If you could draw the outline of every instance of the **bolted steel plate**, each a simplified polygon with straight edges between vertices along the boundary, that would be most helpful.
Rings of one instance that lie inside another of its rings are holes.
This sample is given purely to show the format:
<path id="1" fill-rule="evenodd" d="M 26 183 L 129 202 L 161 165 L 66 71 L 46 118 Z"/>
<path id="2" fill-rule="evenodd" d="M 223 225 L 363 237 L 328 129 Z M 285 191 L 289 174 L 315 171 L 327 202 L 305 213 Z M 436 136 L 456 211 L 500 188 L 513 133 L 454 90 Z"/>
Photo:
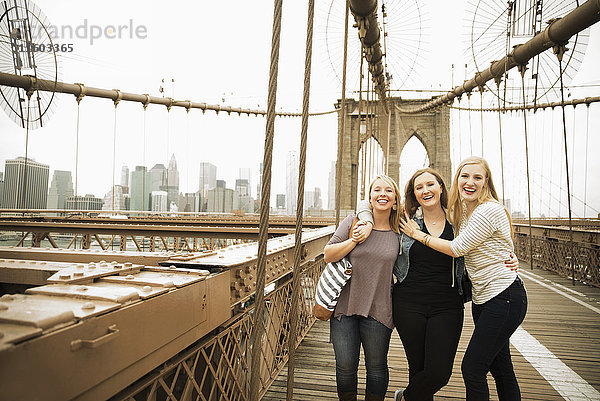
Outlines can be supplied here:
<path id="1" fill-rule="evenodd" d="M 99 287 L 92 284 L 87 285 L 81 284 L 51 284 L 43 286 L 27 289 L 25 293 L 32 294 L 60 296 L 91 300 L 98 300 L 114 302 L 121 304 L 139 299 L 138 292 L 133 288 L 121 286 L 105 287 Z"/>
<path id="2" fill-rule="evenodd" d="M 104 262 L 91 262 L 86 264 L 73 264 L 70 267 L 62 269 L 58 272 L 46 280 L 51 283 L 72 283 L 89 282 L 96 278 L 117 274 L 129 274 L 137 272 L 144 266 L 130 263 Z"/>
<path id="3" fill-rule="evenodd" d="M 3 349 L 8 347 L 13 344 L 41 335 L 43 329 L 30 326 L 16 325 L 14 324 L 0 323 L 0 351 Z"/>
<path id="4" fill-rule="evenodd" d="M 100 279 L 101 282 L 126 283 L 132 283 L 138 285 L 160 286 L 169 288 L 170 287 L 181 287 L 200 281 L 204 280 L 207 276 L 201 276 L 184 273 L 180 273 L 173 271 L 162 272 L 146 271 L 142 271 L 138 273 L 125 276 L 111 276 Z"/>
<path id="5" fill-rule="evenodd" d="M 63 325 L 70 324 L 75 322 L 75 316 L 70 306 L 65 304 L 56 304 L 38 300 L 32 300 L 30 296 L 18 294 L 12 295 L 3 295 L 0 299 L 0 323 L 5 323 L 37 327 L 43 329 L 48 329 L 58 325 Z"/>
<path id="6" fill-rule="evenodd" d="M 169 288 L 153 285 L 149 285 L 139 284 L 127 282 L 128 283 L 104 282 L 102 279 L 91 285 L 97 287 L 113 288 L 118 286 L 122 286 L 136 291 L 141 299 L 146 299 L 168 292 Z"/>

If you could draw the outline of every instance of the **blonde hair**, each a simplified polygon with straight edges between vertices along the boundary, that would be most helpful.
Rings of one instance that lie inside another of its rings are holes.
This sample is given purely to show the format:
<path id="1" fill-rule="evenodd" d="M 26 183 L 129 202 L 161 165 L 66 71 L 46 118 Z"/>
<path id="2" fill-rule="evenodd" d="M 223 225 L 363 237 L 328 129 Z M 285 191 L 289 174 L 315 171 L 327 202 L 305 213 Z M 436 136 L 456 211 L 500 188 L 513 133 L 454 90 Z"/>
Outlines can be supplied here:
<path id="1" fill-rule="evenodd" d="M 485 173 L 485 182 L 479 195 L 476 201 L 476 206 L 488 201 L 493 201 L 500 203 L 493 181 L 490 167 L 486 160 L 477 156 L 470 156 L 463 160 L 460 164 L 456 172 L 452 184 L 448 204 L 448 214 L 450 223 L 454 226 L 456 235 L 458 235 L 460 228 L 460 223 L 463 212 L 463 203 L 458 185 L 458 179 L 463 168 L 467 165 L 480 165 L 483 169 Z M 512 221 L 509 214 L 505 209 L 508 218 L 512 237 L 514 237 L 512 225 Z"/>
<path id="2" fill-rule="evenodd" d="M 376 180 L 380 179 L 392 187 L 394 191 L 396 200 L 396 210 L 392 209 L 390 213 L 389 220 L 391 228 L 394 232 L 399 233 L 400 231 L 399 225 L 401 216 L 403 216 L 404 210 L 401 201 L 401 197 L 399 189 L 396 183 L 393 179 L 388 176 L 384 175 L 377 175 L 372 181 L 369 187 L 368 197 L 370 206 L 372 209 L 371 200 L 371 194 L 373 186 Z"/>

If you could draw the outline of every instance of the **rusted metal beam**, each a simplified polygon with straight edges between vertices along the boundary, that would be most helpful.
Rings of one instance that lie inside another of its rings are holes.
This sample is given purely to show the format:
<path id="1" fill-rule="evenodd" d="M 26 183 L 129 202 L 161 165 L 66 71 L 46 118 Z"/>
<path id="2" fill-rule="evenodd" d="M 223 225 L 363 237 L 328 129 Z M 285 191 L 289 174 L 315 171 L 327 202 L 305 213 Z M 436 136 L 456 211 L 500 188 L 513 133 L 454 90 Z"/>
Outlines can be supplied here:
<path id="1" fill-rule="evenodd" d="M 479 72 L 473 77 L 444 95 L 433 100 L 421 106 L 409 109 L 399 109 L 402 113 L 411 114 L 420 113 L 448 103 L 452 103 L 455 98 L 460 98 L 463 94 L 472 92 L 476 88 L 481 87 L 490 80 L 502 77 L 506 71 L 520 65 L 526 65 L 531 58 L 555 46 L 566 44 L 572 36 L 600 21 L 600 0 L 589 0 L 578 7 L 562 18 L 550 22 L 544 31 L 540 32 L 524 44 L 515 46 L 512 52 L 500 60 L 492 62 L 489 68 Z"/>

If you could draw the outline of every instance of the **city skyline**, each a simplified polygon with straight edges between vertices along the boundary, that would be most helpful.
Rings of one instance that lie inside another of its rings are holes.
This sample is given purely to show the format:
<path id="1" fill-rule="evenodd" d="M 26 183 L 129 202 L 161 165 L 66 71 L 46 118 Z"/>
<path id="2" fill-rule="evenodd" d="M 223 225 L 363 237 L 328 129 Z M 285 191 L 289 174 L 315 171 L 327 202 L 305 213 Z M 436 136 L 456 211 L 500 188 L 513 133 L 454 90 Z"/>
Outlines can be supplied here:
<path id="1" fill-rule="evenodd" d="M 210 19 L 198 27 L 195 15 L 220 15 L 228 3 L 181 2 L 171 9 L 149 1 L 78 3 L 71 0 L 36 0 L 54 26 L 79 26 L 85 18 L 90 24 L 106 26 L 133 20 L 136 26 L 143 26 L 148 30 L 145 38 L 101 38 L 91 43 L 89 39 L 67 38 L 75 47 L 71 54 L 58 54 L 62 82 L 83 82 L 87 87 L 116 88 L 122 91 L 255 109 L 266 109 L 272 17 L 271 4 L 230 3 L 235 5 L 227 15 L 227 25 L 236 29 L 224 29 L 220 18 Z M 265 118 L 222 112 L 218 114 L 174 107 L 169 111 L 163 106 L 149 105 L 145 112 L 141 105 L 121 101 L 117 107 L 109 100 L 84 97 L 79 106 L 72 95 L 56 94 L 54 112 L 43 127 L 29 132 L 28 156 L 60 170 L 71 171 L 79 194 L 93 193 L 102 197 L 115 184 L 121 182 L 119 171 L 125 161 L 131 169 L 143 164 L 149 169 L 157 163 L 167 165 L 171 154 L 177 155 L 181 193 L 195 192 L 199 178 L 198 163 L 203 160 L 218 165 L 221 177 L 232 188 L 242 166 L 253 168 L 252 191 L 261 183 L 257 168 L 264 158 Z M 411 87 L 427 90 L 447 90 L 468 78 L 462 68 L 466 61 L 465 28 L 449 29 L 449 21 L 460 21 L 468 4 L 463 2 L 423 3 L 424 32 L 430 40 L 424 50 L 425 60 L 415 73 Z M 302 105 L 306 3 L 291 2 L 284 5 L 276 109 L 300 112 Z M 558 153 L 561 145 L 559 107 L 554 118 L 554 151 L 541 147 L 551 142 L 537 137 L 539 147 L 530 154 L 535 203 L 532 211 L 565 215 L 566 205 L 564 163 Z M 592 135 L 585 144 L 585 107 L 579 106 L 575 125 L 572 108 L 567 109 L 567 130 L 576 130 L 580 141 L 573 146 L 569 131 L 571 165 L 577 175 L 573 180 L 576 214 L 582 215 L 581 198 L 596 209 L 600 209 L 600 178 L 590 172 L 600 170 L 600 160 L 592 157 L 583 166 L 583 150 L 598 148 L 600 139 Z M 309 118 L 306 188 L 320 187 L 328 200 L 328 170 L 336 157 L 338 120 L 337 114 Z M 340 97 L 340 85 L 325 51 L 324 23 L 328 8 L 322 4 L 315 11 L 315 31 L 310 103 L 311 112 L 329 111 Z M 505 186 L 516 207 L 526 210 L 526 185 L 524 180 L 523 119 L 514 112 L 503 117 L 504 143 L 520 147 L 507 152 L 506 176 L 511 178 Z M 276 118 L 273 150 L 271 204 L 275 204 L 277 194 L 286 193 L 286 154 L 299 150 L 300 118 Z M 600 83 L 597 72 L 600 67 L 600 27 L 591 27 L 587 52 L 567 94 L 569 99 L 592 96 Z M 470 114 L 453 110 L 451 119 L 453 168 L 464 157 L 479 148 L 479 118 L 471 118 Z M 25 154 L 25 130 L 0 113 L 0 130 L 3 134 L 0 162 Z M 190 41 L 172 42 L 170 28 L 164 25 L 165 18 L 177 19 L 182 33 L 210 35 L 219 32 L 220 41 L 203 41 L 203 53 L 218 55 L 218 62 L 209 63 L 190 50 Z M 401 173 L 409 174 L 424 163 L 423 150 L 420 143 L 404 156 L 414 156 L 412 161 L 403 161 Z M 492 146 L 497 137 L 498 116 L 488 112 L 483 118 Z M 496 178 L 501 174 L 496 147 L 485 151 Z M 533 120 L 537 120 L 538 131 L 548 130 L 548 113 L 539 118 L 540 112 Z M 430 97 L 437 93 L 398 92 L 403 98 Z M 588 118 L 591 133 L 600 121 L 600 116 L 593 111 Z M 589 183 L 583 183 L 584 169 L 590 171 Z M 356 32 L 352 29 L 349 43 L 356 43 Z M 544 198 L 558 192 L 559 201 Z M 357 98 L 358 93 L 349 91 L 346 96 Z M 472 106 L 477 106 L 479 98 L 475 93 Z M 543 160 L 542 155 L 550 155 L 551 163 Z M 81 143 L 76 153 L 77 131 Z M 350 60 L 353 69 L 359 60 Z M 117 16 L 111 11 L 116 8 L 120 10 Z M 543 189 L 544 197 L 537 195 Z"/>

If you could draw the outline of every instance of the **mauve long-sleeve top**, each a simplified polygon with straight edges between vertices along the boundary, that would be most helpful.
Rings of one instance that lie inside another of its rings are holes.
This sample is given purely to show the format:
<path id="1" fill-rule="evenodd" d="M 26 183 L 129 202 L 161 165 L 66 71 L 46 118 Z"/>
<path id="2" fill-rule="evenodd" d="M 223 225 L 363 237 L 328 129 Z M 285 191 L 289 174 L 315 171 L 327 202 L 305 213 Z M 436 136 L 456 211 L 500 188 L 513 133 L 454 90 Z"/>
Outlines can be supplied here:
<path id="1" fill-rule="evenodd" d="M 352 265 L 352 276 L 343 288 L 334 311 L 334 317 L 339 319 L 343 315 L 349 316 L 358 315 L 366 317 L 370 316 L 387 327 L 393 330 L 392 307 L 392 274 L 395 261 L 399 251 L 398 234 L 391 230 L 383 231 L 373 229 L 370 235 L 362 244 L 358 244 L 348 255 L 350 261 Z M 342 242 L 349 238 L 350 228 L 355 215 L 349 215 L 341 223 L 329 242 L 331 244 Z"/>

